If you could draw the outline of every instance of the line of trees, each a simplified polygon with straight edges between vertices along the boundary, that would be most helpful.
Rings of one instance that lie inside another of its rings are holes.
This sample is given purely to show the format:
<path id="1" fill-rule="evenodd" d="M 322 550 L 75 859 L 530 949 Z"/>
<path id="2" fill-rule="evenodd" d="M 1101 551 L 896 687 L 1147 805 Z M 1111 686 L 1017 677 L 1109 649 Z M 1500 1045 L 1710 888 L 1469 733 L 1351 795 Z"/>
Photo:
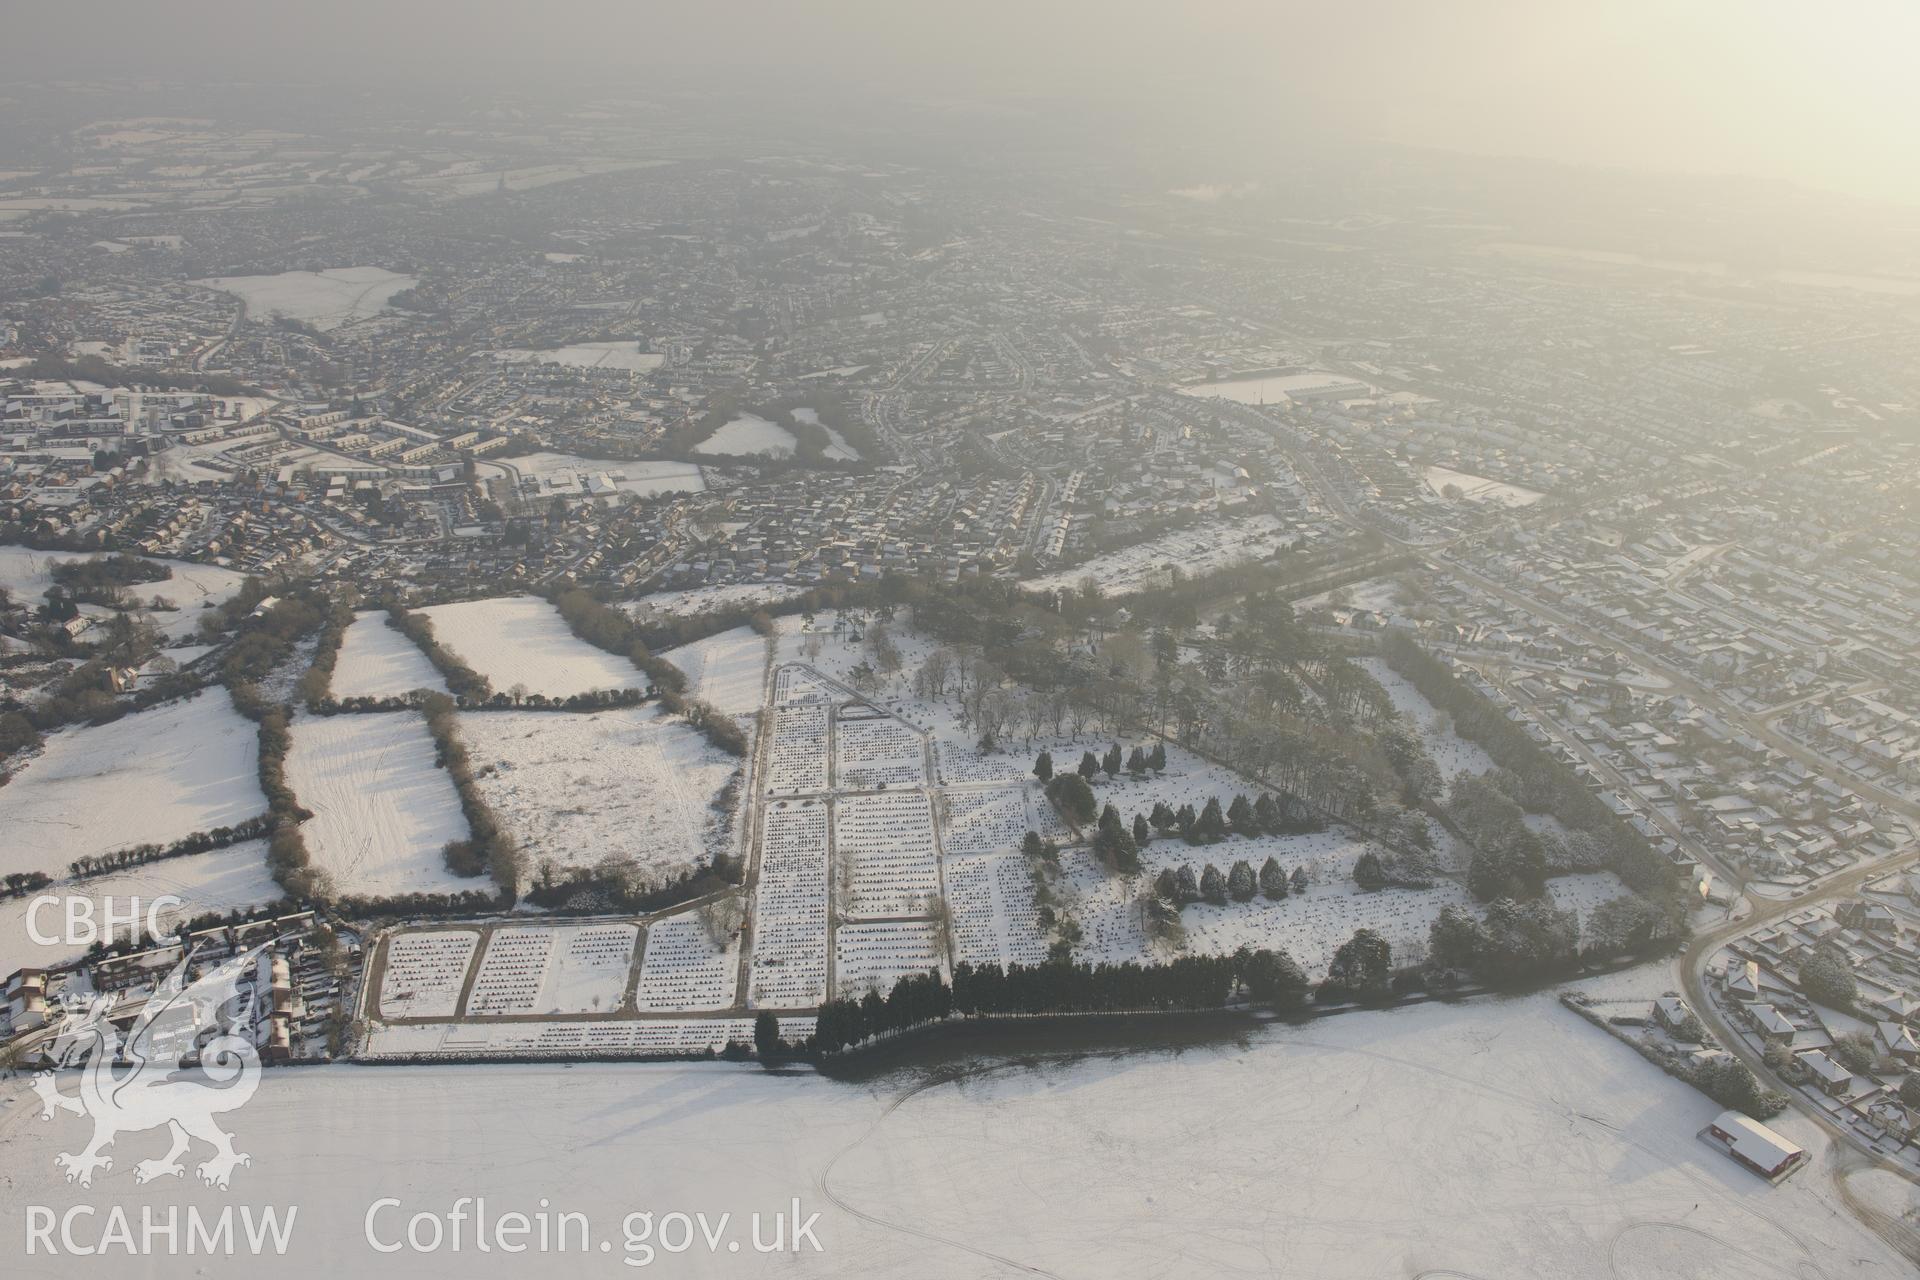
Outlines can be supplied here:
<path id="1" fill-rule="evenodd" d="M 1251 1001 L 1285 1012 L 1306 1007 L 1310 985 L 1299 966 L 1285 950 L 1241 950 L 1229 956 L 1182 956 L 1162 965 L 1092 964 L 1055 960 L 1034 966 L 962 963 L 954 968 L 951 987 L 932 971 L 902 978 L 885 997 L 872 990 L 861 997 L 830 1000 L 819 1008 L 816 1032 L 809 1048 L 818 1055 L 834 1054 L 874 1037 L 960 1015 L 967 1017 L 1194 1011 L 1224 1008 L 1241 988 Z"/>
<path id="2" fill-rule="evenodd" d="M 52 878 L 45 872 L 13 872 L 0 877 L 0 899 L 19 897 L 43 889 L 52 883 Z"/>
<path id="3" fill-rule="evenodd" d="M 240 631 L 221 658 L 221 678 L 230 685 L 238 681 L 259 682 L 286 662 L 299 642 L 316 633 L 327 621 L 333 606 L 326 596 L 308 584 L 288 584 L 263 611 L 258 606 L 266 599 L 264 585 L 257 587 L 263 594 L 243 611 L 236 607 L 249 591 L 228 601 L 212 619 L 202 618 L 202 635 L 216 637 L 230 628 Z"/>
<path id="4" fill-rule="evenodd" d="M 1526 812 L 1550 814 L 1571 831 L 1585 833 L 1598 843 L 1600 858 L 1628 886 L 1674 918 L 1674 929 L 1683 929 L 1682 884 L 1672 864 L 1635 829 L 1621 820 L 1562 762 L 1534 741 L 1496 705 L 1453 675 L 1442 662 L 1406 635 L 1392 634 L 1383 641 L 1383 653 L 1390 667 L 1408 680 L 1435 707 L 1450 716 L 1456 733 L 1483 748 L 1505 776 L 1491 780 Z M 1522 892 L 1532 875 L 1524 850 L 1519 866 L 1497 866 L 1482 880 L 1485 888 L 1502 879 L 1517 879 Z"/>
<path id="5" fill-rule="evenodd" d="M 388 614 L 387 624 L 402 633 L 421 650 L 439 673 L 452 695 L 463 703 L 483 703 L 492 695 L 488 680 L 439 643 L 435 637 L 430 617 L 422 613 L 412 612 L 397 601 L 389 601 L 386 606 Z"/>
<path id="6" fill-rule="evenodd" d="M 436 746 L 436 764 L 446 770 L 455 787 L 468 827 L 467 839 L 450 841 L 443 848 L 444 863 L 454 874 L 466 877 L 491 875 L 503 900 L 511 904 L 520 892 L 524 870 L 524 857 L 515 839 L 502 827 L 476 786 L 467 751 L 458 736 L 454 700 L 446 694 L 431 693 L 422 701 L 422 713 Z"/>
<path id="7" fill-rule="evenodd" d="M 663 880 L 650 877 L 636 861 L 626 858 L 607 858 L 591 866 L 561 866 L 543 861 L 525 895 L 529 903 L 558 912 L 598 913 L 610 910 L 658 912 L 737 887 L 744 880 L 744 864 L 732 854 L 722 852 L 715 854 L 710 866 L 695 866 Z"/>
<path id="8" fill-rule="evenodd" d="M 709 704 L 687 696 L 687 677 L 672 663 L 652 653 L 644 641 L 641 629 L 625 611 L 599 600 L 587 590 L 576 588 L 555 588 L 548 596 L 575 636 L 607 652 L 625 657 L 646 675 L 666 710 L 682 717 L 716 747 L 735 757 L 744 757 L 749 746 L 738 721 Z"/>
<path id="9" fill-rule="evenodd" d="M 322 626 L 313 659 L 299 686 L 299 695 L 310 710 L 319 711 L 332 704 L 331 682 L 346 630 L 356 620 L 352 603 L 341 598 L 332 602 L 326 619 Z"/>
<path id="10" fill-rule="evenodd" d="M 163 860 L 206 852 L 264 836 L 271 828 L 271 816 L 263 814 L 236 824 L 193 833 L 167 844 L 144 843 L 97 855 L 86 855 L 76 859 L 69 866 L 70 875 L 76 879 L 85 879 Z"/>
<path id="11" fill-rule="evenodd" d="M 124 602 L 124 588 L 170 580 L 174 573 L 170 566 L 127 553 L 118 553 L 96 558 L 49 562 L 49 576 L 72 600 L 117 607 Z"/>
<path id="12" fill-rule="evenodd" d="M 286 775 L 286 759 L 291 747 L 290 725 L 285 707 L 268 701 L 254 685 L 241 679 L 228 683 L 229 696 L 236 711 L 256 724 L 258 780 L 269 806 L 268 866 L 274 879 L 293 899 L 326 898 L 328 888 L 324 874 L 311 866 L 311 858 L 299 825 L 313 814 L 299 805 Z"/>
<path id="13" fill-rule="evenodd" d="M 1257 873 L 1247 860 L 1235 861 L 1225 874 L 1211 862 L 1196 874 L 1192 864 L 1163 868 L 1155 880 L 1154 893 L 1160 899 L 1178 908 L 1204 901 L 1214 905 L 1224 905 L 1229 901 L 1248 902 L 1260 895 L 1271 902 L 1306 893 L 1309 881 L 1304 867 L 1296 867 L 1289 876 L 1274 857 L 1269 856 Z"/>

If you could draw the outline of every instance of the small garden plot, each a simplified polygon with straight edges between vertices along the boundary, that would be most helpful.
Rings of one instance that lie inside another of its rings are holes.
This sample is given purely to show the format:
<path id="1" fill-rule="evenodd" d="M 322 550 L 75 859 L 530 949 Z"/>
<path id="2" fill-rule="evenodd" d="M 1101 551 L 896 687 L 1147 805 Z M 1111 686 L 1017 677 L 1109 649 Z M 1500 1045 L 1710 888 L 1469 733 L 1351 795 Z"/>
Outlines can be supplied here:
<path id="1" fill-rule="evenodd" d="M 767 667 L 767 640 L 747 627 L 739 627 L 659 654 L 686 675 L 689 695 L 734 716 L 751 715 L 762 707 Z"/>
<path id="2" fill-rule="evenodd" d="M 360 611 L 344 633 L 331 680 L 331 694 L 335 699 L 362 698 L 382 699 L 401 697 L 417 689 L 445 692 L 444 682 L 427 657 L 405 636 L 387 624 L 385 611 Z"/>
<path id="3" fill-rule="evenodd" d="M 490 881 L 458 877 L 445 867 L 442 851 L 447 842 L 466 839 L 469 833 L 451 777 L 435 765 L 435 746 L 420 714 L 410 712 L 387 715 L 349 715 L 302 718 L 295 723 L 287 764 L 288 779 L 299 802 L 316 815 L 301 828 L 315 868 L 326 873 L 339 893 L 380 897 L 471 890 L 491 891 Z"/>
<path id="4" fill-rule="evenodd" d="M 265 841 L 253 840 L 195 855 L 169 859 L 78 882 L 52 886 L 44 893 L 89 898 L 94 902 L 96 921 L 103 920 L 108 906 L 125 913 L 132 898 L 140 898 L 142 910 L 157 897 L 172 896 L 181 900 L 179 908 L 160 914 L 163 928 L 204 914 L 248 910 L 281 900 L 285 892 L 273 881 L 267 867 Z M 25 967 L 53 968 L 81 957 L 87 947 L 56 941 L 44 945 L 32 941 L 27 913 L 40 893 L 0 900 L 0 975 Z M 54 922 L 59 909 L 43 910 L 39 921 L 41 935 L 59 938 L 66 931 Z"/>
<path id="5" fill-rule="evenodd" d="M 840 720 L 834 730 L 835 781 L 838 788 L 853 789 L 925 785 L 925 741 L 919 733 L 891 717 Z"/>
<path id="6" fill-rule="evenodd" d="M 1477 775 L 1495 767 L 1494 763 L 1482 748 L 1461 738 L 1454 732 L 1449 718 L 1444 716 L 1403 677 L 1396 672 L 1380 657 L 1359 658 L 1359 664 L 1380 683 L 1400 716 L 1417 732 L 1444 779 L 1449 781 L 1462 771 Z"/>
<path id="7" fill-rule="evenodd" d="M 393 1018 L 452 1017 L 456 1011 L 459 995 L 480 936 L 474 929 L 409 932 L 391 935 L 386 943 L 379 1003 L 380 1016 Z"/>
<path id="8" fill-rule="evenodd" d="M 43 751 L 25 765 L 0 793 L 0 874 L 35 871 L 61 877 L 74 860 L 148 843 L 164 845 L 194 833 L 232 825 L 263 814 L 267 803 L 258 785 L 256 728 L 234 710 L 224 693 L 213 692 L 151 708 L 105 725 L 66 729 L 48 736 Z"/>
<path id="9" fill-rule="evenodd" d="M 775 707 L 772 713 L 774 734 L 768 771 L 767 794 L 788 795 L 826 790 L 828 783 L 828 708 L 822 704 L 807 703 Z"/>
<path id="10" fill-rule="evenodd" d="M 946 870 L 947 901 L 950 910 L 956 962 L 980 964 L 1038 964 L 1046 958 L 1047 941 L 1040 928 L 1030 875 L 1024 858 L 1017 854 L 993 854 L 948 860 Z"/>
<path id="11" fill-rule="evenodd" d="M 634 924 L 598 923 L 567 926 L 502 927 L 494 929 L 465 1007 L 466 1016 L 537 1015 L 616 1011 L 623 1003 L 639 932 Z"/>
<path id="12" fill-rule="evenodd" d="M 755 929 L 751 973 L 751 1003 L 758 1008 L 803 1008 L 818 1005 L 825 997 L 827 969 L 827 871 L 828 816 L 824 801 L 779 802 L 767 810 L 762 837 L 761 870 L 754 912 Z"/>
<path id="13" fill-rule="evenodd" d="M 739 964 L 740 932 L 733 930 L 720 946 L 715 944 L 710 930 L 696 911 L 664 918 L 648 926 L 635 1004 L 640 1011 L 700 1011 L 725 1009 L 735 1002 Z"/>
<path id="14" fill-rule="evenodd" d="M 858 917 L 892 917 L 924 914 L 940 889 L 930 801 L 922 792 L 897 792 L 842 797 L 835 802 L 834 827 L 835 861 L 845 879 L 843 906 L 846 915 Z"/>
<path id="15" fill-rule="evenodd" d="M 574 637 L 556 610 L 539 597 L 519 596 L 434 606 L 420 611 L 431 619 L 436 641 L 488 679 L 495 693 L 520 689 L 552 699 L 593 691 L 645 687 L 646 677 L 625 658 L 606 653 Z"/>
<path id="16" fill-rule="evenodd" d="M 856 998 L 871 990 L 885 996 L 901 978 L 945 968 L 934 925 L 926 921 L 841 924 L 835 931 L 835 995 L 842 999 Z"/>
<path id="17" fill-rule="evenodd" d="M 1027 787 L 1021 786 L 947 790 L 940 799 L 943 849 L 949 859 L 970 854 L 979 854 L 1017 847 L 1025 834 L 1034 824 L 1029 812 Z"/>
<path id="18" fill-rule="evenodd" d="M 735 814 L 715 812 L 713 803 L 740 765 L 683 722 L 647 705 L 585 714 L 558 714 L 530 711 L 488 711 L 461 714 L 459 725 L 482 797 L 526 853 L 529 865 L 589 866 L 610 855 L 630 859 L 658 879 L 693 867 L 705 851 L 731 845 Z"/>

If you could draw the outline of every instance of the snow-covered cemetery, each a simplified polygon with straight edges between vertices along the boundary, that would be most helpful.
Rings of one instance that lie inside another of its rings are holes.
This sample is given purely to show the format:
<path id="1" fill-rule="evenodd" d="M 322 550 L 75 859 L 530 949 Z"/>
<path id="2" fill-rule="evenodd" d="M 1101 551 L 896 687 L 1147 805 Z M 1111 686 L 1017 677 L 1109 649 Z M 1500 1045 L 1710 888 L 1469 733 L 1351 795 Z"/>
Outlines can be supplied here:
<path id="1" fill-rule="evenodd" d="M 1920 1269 L 1920 223 L 1851 180 L 1910 185 L 1913 22 L 1885 6 L 1376 4 L 1077 8 L 853 4 L 275 6 L 105 4 L 9 15 L 0 153 L 0 1275 L 544 1276 L 659 1266 L 685 1275 L 1283 1277 L 1293 1280 L 1879 1280 Z"/>

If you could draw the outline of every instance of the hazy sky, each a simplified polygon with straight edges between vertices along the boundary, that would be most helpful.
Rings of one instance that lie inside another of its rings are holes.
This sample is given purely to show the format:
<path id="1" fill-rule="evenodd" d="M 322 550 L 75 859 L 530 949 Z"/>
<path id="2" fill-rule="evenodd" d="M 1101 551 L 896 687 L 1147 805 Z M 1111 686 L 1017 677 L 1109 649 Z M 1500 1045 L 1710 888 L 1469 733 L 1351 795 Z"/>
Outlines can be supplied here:
<path id="1" fill-rule="evenodd" d="M 203 0 L 33 3 L 9 0 L 0 19 L 16 67 L 102 74 L 134 66 L 155 77 L 289 76 L 346 77 L 358 70 L 466 79 L 471 86 L 576 76 L 588 68 L 623 69 L 641 87 L 665 68 L 698 74 L 720 95 L 734 86 L 825 85 L 950 102 L 1065 100 L 1067 105 L 1247 139 L 1324 134 L 1487 153 L 1547 156 L 1581 163 L 1778 177 L 1829 189 L 1920 204 L 1920 0 L 1325 0 L 1311 5 L 1278 0 L 1016 0 L 692 0 L 668 5 L 639 0 Z"/>

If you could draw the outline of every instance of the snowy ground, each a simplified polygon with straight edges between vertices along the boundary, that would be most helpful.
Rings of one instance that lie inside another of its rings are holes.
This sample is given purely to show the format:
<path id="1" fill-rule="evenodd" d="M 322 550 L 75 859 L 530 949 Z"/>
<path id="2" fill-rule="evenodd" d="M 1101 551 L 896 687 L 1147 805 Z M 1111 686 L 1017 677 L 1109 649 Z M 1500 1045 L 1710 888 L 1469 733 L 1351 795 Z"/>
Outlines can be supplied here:
<path id="1" fill-rule="evenodd" d="M 660 920 L 648 926 L 635 1000 L 638 1010 L 696 1011 L 724 1009 L 733 1003 L 737 987 L 741 935 L 737 930 L 725 936 L 722 946 L 717 944 L 698 912 L 687 912 Z"/>
<path id="2" fill-rule="evenodd" d="M 1366 657 L 1356 660 L 1385 690 L 1395 709 L 1410 727 L 1419 733 L 1423 744 L 1447 783 L 1463 771 L 1476 775 L 1495 768 L 1495 764 L 1482 748 L 1461 738 L 1453 729 L 1449 718 L 1444 716 L 1416 689 L 1381 658 Z"/>
<path id="3" fill-rule="evenodd" d="M 387 614 L 380 610 L 360 612 L 344 634 L 331 681 L 332 696 L 339 700 L 354 697 L 383 698 L 401 696 L 419 688 L 445 693 L 445 685 L 432 663 L 407 637 L 386 623 Z"/>
<path id="4" fill-rule="evenodd" d="M 256 817 L 267 809 L 257 779 L 255 726 L 236 713 L 223 692 L 217 691 L 141 711 L 104 726 L 71 728 L 49 735 L 44 750 L 0 790 L 0 873 L 35 871 L 61 876 L 73 859 L 146 843 L 165 844 L 190 834 Z"/>
<path id="5" fill-rule="evenodd" d="M 693 452 L 705 455 L 743 456 L 763 453 L 781 457 L 790 456 L 798 444 L 791 432 L 776 423 L 750 413 L 741 415 L 722 425 L 709 438 L 694 446 Z"/>
<path id="6" fill-rule="evenodd" d="M 635 602 L 632 607 L 637 617 L 650 610 L 673 615 L 693 616 L 719 609 L 773 603 L 801 594 L 805 588 L 779 583 L 740 583 L 652 593 Z"/>
<path id="7" fill-rule="evenodd" d="M 516 596 L 440 605 L 422 610 L 432 621 L 436 641 L 489 679 L 495 692 L 509 692 L 518 686 L 553 699 L 589 691 L 643 687 L 646 677 L 626 659 L 602 651 L 574 637 L 556 610 L 539 597 Z"/>
<path id="8" fill-rule="evenodd" d="M 300 804 L 316 815 L 301 828 L 314 867 L 329 874 L 338 893 L 375 896 L 491 889 L 491 881 L 461 878 L 446 870 L 441 852 L 446 843 L 468 837 L 466 824 L 452 780 L 435 765 L 435 748 L 423 718 L 412 712 L 377 715 L 307 716 L 295 722 L 287 764 L 287 777 Z"/>
<path id="9" fill-rule="evenodd" d="M 739 627 L 659 654 L 687 675 L 689 696 L 705 701 L 731 715 L 749 715 L 761 707 L 766 671 L 767 641 L 746 627 Z"/>
<path id="10" fill-rule="evenodd" d="M 1344 375 L 1324 372 L 1301 373 L 1248 377 L 1200 383 L 1176 388 L 1180 394 L 1206 398 L 1217 397 L 1245 404 L 1279 404 L 1291 399 L 1290 393 L 1297 391 L 1311 392 L 1329 387 L 1340 386 L 1357 381 Z"/>
<path id="11" fill-rule="evenodd" d="M 538 712 L 476 712 L 461 716 L 460 727 L 481 794 L 536 868 L 544 861 L 585 867 L 611 855 L 629 858 L 662 877 L 685 870 L 704 854 L 731 845 L 733 824 L 710 806 L 739 764 L 681 721 L 645 705 L 590 714 Z"/>
<path id="12" fill-rule="evenodd" d="M 144 602 L 160 595 L 177 606 L 175 610 L 136 611 L 173 640 L 192 636 L 206 607 L 222 603 L 236 592 L 245 578 L 241 573 L 215 566 L 156 557 L 141 557 L 172 568 L 172 576 L 159 582 L 137 584 L 127 589 L 131 596 Z M 36 607 L 53 581 L 50 570 L 52 561 L 92 560 L 105 553 L 45 552 L 19 546 L 0 546 L 0 585 L 7 588 L 16 602 Z M 82 606 L 82 612 L 97 618 L 109 617 L 113 611 L 93 606 Z"/>
<path id="13" fill-rule="evenodd" d="M 839 431 L 820 422 L 818 411 L 809 407 L 799 407 L 792 411 L 796 420 L 822 426 L 830 442 L 823 455 L 830 459 L 849 461 L 861 461 L 861 455 L 845 438 Z"/>
<path id="14" fill-rule="evenodd" d="M 192 282 L 237 296 L 244 302 L 251 317 L 259 319 L 275 315 L 310 324 L 323 331 L 379 313 L 394 295 L 414 286 L 416 279 L 377 267 L 334 268 L 319 272 L 293 271 L 272 275 L 213 278 Z"/>
<path id="15" fill-rule="evenodd" d="M 1027 580 L 1022 586 L 1035 590 L 1075 589 L 1086 577 L 1094 578 L 1108 595 L 1118 595 L 1165 583 L 1173 567 L 1188 575 L 1210 572 L 1242 561 L 1263 560 L 1290 543 L 1291 537 L 1272 516 L 1258 516 L 1241 519 L 1211 521 L 1096 557 L 1074 567 Z"/>
<path id="16" fill-rule="evenodd" d="M 1544 495 L 1537 491 L 1491 479 L 1438 466 L 1429 466 L 1424 469 L 1424 483 L 1435 493 L 1440 493 L 1449 485 L 1459 488 L 1465 501 L 1484 502 L 1507 507 L 1524 507 L 1539 501 Z"/>
<path id="17" fill-rule="evenodd" d="M 1332 606 L 1335 593 L 1343 593 L 1342 598 L 1351 607 L 1391 613 L 1404 605 L 1401 582 L 1394 576 L 1370 579 L 1294 601 L 1294 611 L 1298 614 Z"/>
<path id="18" fill-rule="evenodd" d="M 673 1275 L 989 1276 L 1020 1269 L 1060 1277 L 1274 1275 L 1314 1280 L 1468 1277 L 1571 1280 L 1876 1280 L 1912 1272 L 1838 1202 L 1829 1144 L 1810 1123 L 1788 1116 L 1775 1125 L 1813 1154 L 1813 1166 L 1773 1188 L 1694 1137 L 1718 1108 L 1543 996 L 1342 1016 L 1171 1051 L 976 1059 L 951 1076 L 905 1072 L 860 1086 L 713 1064 L 454 1067 L 396 1071 L 343 1066 L 266 1073 L 248 1106 L 223 1118 L 252 1160 L 225 1194 L 186 1178 L 136 1184 L 131 1166 L 165 1149 L 163 1134 L 123 1134 L 113 1168 L 89 1191 L 61 1182 L 52 1155 L 76 1148 L 88 1129 L 72 1116 L 45 1123 L 26 1081 L 0 1083 L 0 1149 L 16 1200 L 61 1212 L 75 1204 L 154 1205 L 298 1204 L 293 1246 L 274 1269 L 283 1276 L 536 1277 L 618 1273 L 623 1216 L 638 1209 L 745 1215 L 802 1204 L 824 1252 L 655 1255 Z M 386 1195 L 403 1202 L 377 1221 L 383 1239 L 402 1235 L 413 1212 L 445 1213 L 460 1196 L 485 1196 L 489 1215 L 551 1207 L 588 1215 L 591 1254 L 458 1252 L 377 1254 L 365 1242 L 368 1207 Z M 156 1278 L 201 1274 L 202 1259 L 158 1257 L 142 1265 Z M 1875 1185 L 1874 1202 L 1912 1212 L 1913 1189 Z M 0 1248 L 23 1257 L 22 1215 L 5 1215 Z"/>
<path id="19" fill-rule="evenodd" d="M 140 898 L 143 916 L 146 904 L 164 896 L 177 897 L 181 907 L 158 914 L 163 927 L 204 914 L 263 906 L 286 896 L 267 871 L 265 840 L 254 840 L 200 854 L 165 860 L 76 883 L 52 885 L 39 894 L 0 900 L 0 976 L 25 966 L 51 967 L 80 958 L 86 947 L 58 943 L 43 945 L 33 940 L 28 914 L 33 902 L 44 893 L 63 900 L 77 895 L 94 901 L 97 920 L 102 920 L 109 905 L 116 911 L 126 913 L 132 898 Z M 35 925 L 42 936 L 63 936 L 63 905 L 43 908 Z"/>

